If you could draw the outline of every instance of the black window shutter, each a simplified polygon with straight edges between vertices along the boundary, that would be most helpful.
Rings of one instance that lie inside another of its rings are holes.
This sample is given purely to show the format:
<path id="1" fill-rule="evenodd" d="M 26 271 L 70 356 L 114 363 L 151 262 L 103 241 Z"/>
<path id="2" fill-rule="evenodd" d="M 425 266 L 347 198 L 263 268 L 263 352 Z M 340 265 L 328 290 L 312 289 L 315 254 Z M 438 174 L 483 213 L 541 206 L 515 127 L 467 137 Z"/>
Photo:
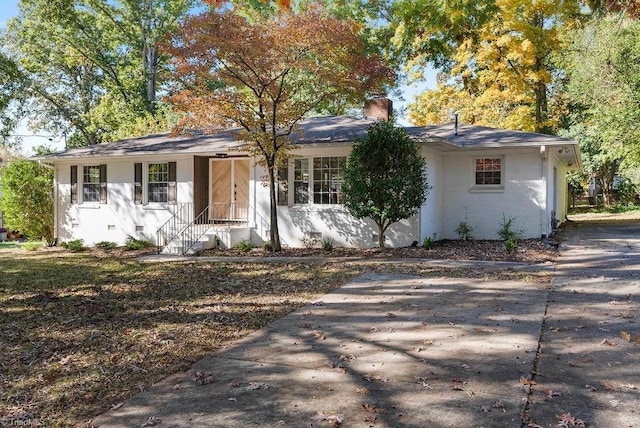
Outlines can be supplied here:
<path id="1" fill-rule="evenodd" d="M 168 187 L 168 203 L 176 203 L 177 198 L 176 191 L 176 162 L 168 162 L 168 174 L 169 178 Z"/>
<path id="2" fill-rule="evenodd" d="M 142 163 L 135 163 L 134 174 L 134 204 L 142 204 L 143 187 L 142 186 Z"/>
<path id="3" fill-rule="evenodd" d="M 107 164 L 100 164 L 99 167 L 100 194 L 99 198 L 101 204 L 107 204 Z"/>
<path id="4" fill-rule="evenodd" d="M 73 164 L 70 168 L 70 172 L 71 194 L 71 203 L 74 204 L 78 203 L 78 166 Z"/>

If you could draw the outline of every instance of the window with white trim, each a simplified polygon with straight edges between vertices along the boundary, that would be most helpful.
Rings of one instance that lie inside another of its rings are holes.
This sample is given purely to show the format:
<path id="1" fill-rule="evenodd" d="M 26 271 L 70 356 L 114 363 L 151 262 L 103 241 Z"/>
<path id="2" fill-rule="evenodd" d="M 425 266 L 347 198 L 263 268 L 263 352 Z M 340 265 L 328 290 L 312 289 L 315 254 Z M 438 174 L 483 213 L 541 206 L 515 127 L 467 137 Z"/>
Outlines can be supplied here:
<path id="1" fill-rule="evenodd" d="M 84 165 L 79 167 L 78 165 L 71 165 L 70 170 L 70 178 L 71 190 L 70 201 L 72 204 L 83 203 L 94 203 L 107 204 L 107 164 L 101 164 L 99 165 Z"/>
<path id="2" fill-rule="evenodd" d="M 342 187 L 344 167 L 346 163 L 346 157 L 342 156 L 326 156 L 328 157 L 300 158 L 294 160 L 293 183 L 293 200 L 294 204 L 341 204 L 343 200 Z"/>
<path id="3" fill-rule="evenodd" d="M 305 204 L 309 203 L 309 159 L 295 159 L 294 164 L 294 204 Z"/>
<path id="4" fill-rule="evenodd" d="M 169 176 L 169 165 L 167 161 L 162 163 L 149 163 L 147 167 L 147 179 L 148 203 L 164 203 L 168 202 Z"/>
<path id="5" fill-rule="evenodd" d="M 288 205 L 289 198 L 288 197 L 288 173 L 289 169 L 287 165 L 285 165 L 277 169 L 277 201 L 278 205 Z"/>
<path id="6" fill-rule="evenodd" d="M 493 157 L 489 158 L 475 158 L 475 185 L 480 186 L 498 186 L 502 185 L 502 179 L 503 161 L 502 157 Z"/>
<path id="7" fill-rule="evenodd" d="M 83 166 L 82 187 L 83 191 L 82 196 L 82 202 L 100 202 L 100 165 L 91 165 L 89 166 Z"/>
<path id="8" fill-rule="evenodd" d="M 313 198 L 314 204 L 340 204 L 343 198 L 341 188 L 343 180 L 343 169 L 346 162 L 346 157 L 317 157 L 313 159 L 313 176 L 314 180 L 313 187 Z"/>
<path id="9" fill-rule="evenodd" d="M 140 163 L 134 163 L 134 173 L 133 178 L 134 190 L 133 199 L 135 204 L 162 203 L 176 203 L 177 197 L 177 162 L 151 162 L 146 164 Z"/>

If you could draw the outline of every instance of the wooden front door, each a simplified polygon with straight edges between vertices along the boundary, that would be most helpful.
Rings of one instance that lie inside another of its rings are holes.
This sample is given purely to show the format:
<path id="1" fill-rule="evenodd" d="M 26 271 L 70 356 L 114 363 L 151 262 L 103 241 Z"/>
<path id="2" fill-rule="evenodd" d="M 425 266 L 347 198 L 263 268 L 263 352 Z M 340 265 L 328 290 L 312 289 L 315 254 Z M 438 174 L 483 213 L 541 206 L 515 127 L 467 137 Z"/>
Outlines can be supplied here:
<path id="1" fill-rule="evenodd" d="M 249 159 L 223 159 L 225 160 L 211 159 L 211 194 L 210 213 L 211 219 L 217 222 L 234 222 L 247 221 L 248 216 L 249 196 Z"/>

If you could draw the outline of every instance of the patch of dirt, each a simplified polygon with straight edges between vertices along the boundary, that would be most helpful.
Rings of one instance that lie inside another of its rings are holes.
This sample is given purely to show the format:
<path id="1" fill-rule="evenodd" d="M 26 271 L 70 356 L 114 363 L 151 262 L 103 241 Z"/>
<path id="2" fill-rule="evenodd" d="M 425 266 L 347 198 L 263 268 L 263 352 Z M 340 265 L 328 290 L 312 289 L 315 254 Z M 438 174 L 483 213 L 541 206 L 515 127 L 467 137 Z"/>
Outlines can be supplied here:
<path id="1" fill-rule="evenodd" d="M 247 251 L 242 251 L 236 248 L 228 249 L 213 249 L 204 251 L 201 256 L 293 257 L 343 257 L 367 259 L 432 259 L 504 261 L 530 263 L 541 263 L 555 260 L 558 255 L 558 250 L 538 239 L 529 239 L 521 242 L 515 252 L 508 252 L 503 241 L 493 240 L 475 240 L 471 241 L 449 240 L 437 241 L 432 249 L 425 249 L 421 247 L 383 248 L 362 249 L 337 247 L 329 251 L 319 248 L 285 248 L 280 252 L 274 253 L 262 248 L 253 248 Z"/>

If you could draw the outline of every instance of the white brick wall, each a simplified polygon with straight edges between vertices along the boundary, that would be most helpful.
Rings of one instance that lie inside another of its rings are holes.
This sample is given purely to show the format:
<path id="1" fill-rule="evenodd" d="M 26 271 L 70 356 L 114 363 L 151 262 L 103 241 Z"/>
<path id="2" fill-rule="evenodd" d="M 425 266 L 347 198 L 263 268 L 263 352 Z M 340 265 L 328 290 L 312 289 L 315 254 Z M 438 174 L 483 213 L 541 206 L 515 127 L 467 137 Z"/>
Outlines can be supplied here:
<path id="1" fill-rule="evenodd" d="M 131 158 L 126 160 L 84 160 L 76 162 L 61 163 L 57 165 L 57 187 L 58 197 L 57 206 L 58 226 L 57 235 L 59 243 L 74 239 L 83 239 L 86 245 L 92 245 L 101 241 L 110 241 L 122 244 L 129 235 L 139 239 L 145 239 L 155 242 L 155 232 L 171 215 L 169 204 L 151 204 L 137 205 L 133 203 L 134 183 L 134 163 L 140 160 Z M 95 165 L 99 163 L 107 163 L 107 204 L 87 203 L 70 204 L 70 165 L 78 165 L 78 194 L 82 193 L 81 175 L 83 165 Z M 164 157 L 149 158 L 145 161 L 157 162 L 177 161 L 177 202 L 192 202 L 193 198 L 192 184 L 193 168 L 193 161 L 191 157 L 170 158 Z M 136 230 L 136 226 L 141 226 L 143 230 Z"/>
<path id="2" fill-rule="evenodd" d="M 443 157 L 443 222 L 442 237 L 448 239 L 459 239 L 455 231 L 461 221 L 467 220 L 474 229 L 474 239 L 498 239 L 497 230 L 499 229 L 503 213 L 507 218 L 515 217 L 516 228 L 523 230 L 526 237 L 540 237 L 543 232 L 545 191 L 542 167 L 542 161 L 538 148 L 527 149 L 493 150 L 470 152 L 448 152 Z M 475 181 L 475 158 L 480 157 L 500 157 L 503 156 L 503 177 L 504 181 L 502 190 L 483 191 L 474 189 Z"/>

